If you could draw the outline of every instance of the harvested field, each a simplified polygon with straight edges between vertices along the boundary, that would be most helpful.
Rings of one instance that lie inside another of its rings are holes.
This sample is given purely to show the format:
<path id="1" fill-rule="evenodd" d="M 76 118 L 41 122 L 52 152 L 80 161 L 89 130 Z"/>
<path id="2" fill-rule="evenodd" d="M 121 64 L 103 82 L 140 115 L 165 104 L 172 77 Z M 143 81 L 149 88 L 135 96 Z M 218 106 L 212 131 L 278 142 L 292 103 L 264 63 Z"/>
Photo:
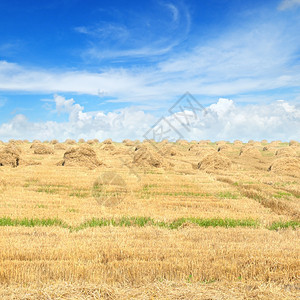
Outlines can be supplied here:
<path id="1" fill-rule="evenodd" d="M 285 148 L 278 149 L 276 152 L 276 156 L 281 157 L 294 157 L 298 156 L 296 150 L 291 147 L 283 147 Z"/>
<path id="2" fill-rule="evenodd" d="M 21 150 L 19 147 L 13 144 L 9 144 L 1 150 L 0 151 L 0 166 L 4 166 L 8 165 L 13 167 L 17 167 L 19 165 Z"/>
<path id="3" fill-rule="evenodd" d="M 101 148 L 101 150 L 108 151 L 115 151 L 116 149 L 116 147 L 111 143 L 104 143 L 104 144 Z"/>
<path id="4" fill-rule="evenodd" d="M 230 145 L 226 144 L 223 144 L 218 147 L 218 152 L 222 152 L 220 153 L 224 152 L 231 151 L 233 150 L 233 147 Z"/>
<path id="5" fill-rule="evenodd" d="M 103 141 L 103 144 L 112 144 L 112 140 L 111 139 L 107 139 Z"/>
<path id="6" fill-rule="evenodd" d="M 285 174 L 287 175 L 300 177 L 300 158 L 292 157 L 296 155 L 292 155 L 287 157 L 284 155 L 286 157 L 276 159 L 271 165 L 269 168 L 270 171 L 280 174 Z"/>
<path id="7" fill-rule="evenodd" d="M 159 148 L 159 152 L 163 157 L 174 156 L 179 156 L 181 155 L 179 151 L 177 150 L 175 146 L 171 145 L 168 145 L 164 144 L 160 150 Z"/>
<path id="8" fill-rule="evenodd" d="M 134 164 L 139 167 L 157 167 L 155 168 L 163 167 L 164 163 L 164 158 L 149 145 L 143 145 L 141 146 L 136 148 L 133 158 L 133 164 Z"/>
<path id="9" fill-rule="evenodd" d="M 57 150 L 65 150 L 69 147 L 67 145 L 60 143 L 58 143 L 54 145 L 54 149 Z"/>
<path id="10" fill-rule="evenodd" d="M 248 146 L 250 147 L 245 146 L 247 147 L 242 148 L 240 152 L 240 156 L 246 158 L 248 157 L 253 158 L 259 158 L 261 157 L 261 153 L 260 153 L 259 149 L 253 146 Z"/>
<path id="11" fill-rule="evenodd" d="M 289 146 L 299 146 L 299 142 L 295 141 L 296 140 L 292 140 L 289 142 Z"/>
<path id="12" fill-rule="evenodd" d="M 200 163 L 199 161 L 198 168 L 201 170 L 209 171 L 220 170 L 225 170 L 230 168 L 231 166 L 231 161 L 227 157 L 223 156 L 220 154 L 212 154 L 205 157 L 204 158 Z"/>
<path id="13" fill-rule="evenodd" d="M 91 140 L 88 144 L 81 140 L 79 144 L 59 143 L 0 143 L 0 299 L 298 299 L 300 295 L 299 277 L 300 271 L 300 159 L 295 147 L 283 143 L 276 146 L 265 143 L 259 148 L 239 143 L 186 142 L 170 143 L 143 142 L 135 147 L 133 141 L 96 143 Z M 52 154 L 37 155 L 33 153 L 41 145 L 53 149 Z"/>
<path id="14" fill-rule="evenodd" d="M 91 147 L 82 145 L 76 148 L 71 148 L 65 152 L 63 160 L 60 164 L 63 166 L 84 167 L 91 168 L 95 168 L 101 165 L 101 164 L 98 159 L 96 153 Z"/>
<path id="15" fill-rule="evenodd" d="M 55 139 L 53 140 L 52 141 L 51 139 L 50 144 L 53 144 L 54 145 L 59 143 L 59 141 Z"/>
<path id="16" fill-rule="evenodd" d="M 66 141 L 65 139 L 65 144 L 71 145 L 75 145 L 76 143 L 76 141 L 71 139 L 67 139 Z"/>
<path id="17" fill-rule="evenodd" d="M 52 147 L 48 145 L 42 144 L 34 144 L 33 150 L 34 148 L 34 154 L 44 155 L 47 154 L 53 154 L 54 152 L 54 151 L 53 147 Z"/>
<path id="18" fill-rule="evenodd" d="M 204 147 L 202 148 L 197 148 L 195 155 L 200 158 L 202 158 L 210 154 L 215 154 L 217 153 L 217 149 L 216 149 L 212 147 Z"/>

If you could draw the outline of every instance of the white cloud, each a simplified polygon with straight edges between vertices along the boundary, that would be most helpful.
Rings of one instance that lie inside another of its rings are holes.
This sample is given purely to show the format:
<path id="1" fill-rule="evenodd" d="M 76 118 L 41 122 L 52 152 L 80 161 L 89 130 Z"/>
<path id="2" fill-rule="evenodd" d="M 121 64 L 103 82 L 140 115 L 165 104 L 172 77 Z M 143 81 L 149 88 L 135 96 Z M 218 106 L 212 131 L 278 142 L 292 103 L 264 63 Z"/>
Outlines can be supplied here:
<path id="1" fill-rule="evenodd" d="M 109 70 L 103 73 L 75 72 L 49 72 L 45 70 L 26 69 L 16 64 L 0 61 L 0 90 L 12 91 L 45 92 L 76 92 L 85 94 L 98 95 L 99 90 L 105 90 L 109 96 L 121 97 L 126 95 L 128 97 L 130 93 L 135 93 L 142 89 L 145 84 L 145 78 L 141 78 L 138 74 L 131 71 L 121 70 Z"/>
<path id="2" fill-rule="evenodd" d="M 295 7 L 300 6 L 300 0 L 282 0 L 278 7 L 279 10 L 285 10 L 295 8 Z"/>
<path id="3" fill-rule="evenodd" d="M 246 93 L 251 102 L 259 102 L 258 98 L 253 97 L 253 93 L 260 92 L 260 99 L 265 98 L 268 91 L 284 88 L 291 89 L 300 86 L 300 65 L 297 59 L 300 48 L 300 37 L 298 33 L 299 21 L 295 20 L 290 21 L 281 19 L 277 21 L 264 19 L 237 27 L 212 39 L 199 39 L 197 44 L 192 48 L 185 51 L 179 51 L 154 63 L 132 67 L 120 67 L 102 68 L 101 72 L 55 70 L 51 70 L 25 67 L 11 62 L 0 61 L 0 91 L 20 91 L 42 93 L 64 93 L 68 92 L 102 96 L 113 98 L 112 102 L 124 102 L 142 105 L 164 106 L 169 102 L 177 98 L 186 91 L 190 91 L 194 95 L 223 97 L 243 97 Z M 152 47 L 152 45 L 129 50 L 111 50 L 106 53 L 104 48 L 99 52 L 97 48 L 91 47 L 89 55 L 103 57 L 141 57 L 153 54 L 165 54 L 177 43 L 174 44 L 169 44 L 165 47 Z M 189 12 L 180 7 L 180 16 Z M 89 29 L 82 27 L 80 31 L 85 32 Z M 288 98 L 288 94 L 280 94 L 284 98 Z M 264 101 L 270 101 L 269 97 Z"/>
<path id="4" fill-rule="evenodd" d="M 4 106 L 6 104 L 7 100 L 7 98 L 5 97 L 0 96 L 0 108 Z"/>
<path id="5" fill-rule="evenodd" d="M 126 108 L 119 111 L 110 112 L 106 114 L 100 111 L 88 112 L 83 112 L 84 108 L 78 104 L 72 99 L 66 99 L 61 96 L 55 95 L 54 100 L 56 107 L 56 112 L 59 113 L 63 112 L 69 115 L 68 121 L 59 123 L 51 121 L 41 122 L 31 122 L 23 115 L 17 115 L 9 122 L 0 125 L 0 139 L 4 140 L 8 140 L 12 138 L 19 139 L 39 139 L 43 140 L 48 139 L 55 139 L 64 140 L 68 138 L 73 138 L 77 139 L 82 138 L 86 139 L 95 138 L 101 139 L 112 138 L 119 141 L 124 136 L 129 136 L 135 138 L 141 137 L 144 133 L 155 120 L 154 116 L 135 109 Z"/>
<path id="6" fill-rule="evenodd" d="M 177 21 L 179 16 L 179 12 L 177 7 L 171 3 L 167 3 L 166 6 L 170 11 L 172 15 L 173 22 L 176 22 Z"/>
<path id="7" fill-rule="evenodd" d="M 57 95 L 54 96 L 54 101 L 56 105 L 56 109 L 55 109 L 58 114 L 63 113 L 68 113 L 70 122 L 76 122 L 87 121 L 88 119 L 84 113 L 83 114 L 84 107 L 78 104 L 75 104 L 74 98 L 67 100 L 64 97 Z"/>
<path id="8" fill-rule="evenodd" d="M 160 16 L 153 18 L 151 12 L 142 15 L 133 13 L 132 11 L 126 12 L 117 12 L 127 21 L 125 24 L 103 21 L 87 26 L 78 26 L 74 28 L 75 31 L 86 36 L 88 40 L 86 49 L 82 51 L 83 60 L 95 63 L 106 61 L 124 61 L 124 58 L 135 61 L 142 58 L 147 59 L 154 59 L 169 53 L 182 42 L 185 41 L 190 30 L 191 20 L 188 8 L 183 2 L 177 5 L 171 3 L 159 2 L 154 6 L 155 12 Z"/>
<path id="9" fill-rule="evenodd" d="M 123 26 L 116 24 L 103 22 L 103 23 L 96 26 L 91 27 L 81 26 L 75 28 L 75 30 L 79 33 L 83 34 L 103 40 L 103 39 L 122 40 L 126 40 L 129 36 L 130 35 L 128 29 L 124 26 Z"/>
<path id="10" fill-rule="evenodd" d="M 231 95 L 259 92 L 264 92 L 279 88 L 290 88 L 300 86 L 300 65 L 295 59 L 300 48 L 300 39 L 298 34 L 295 30 L 296 24 L 291 26 L 281 22 L 275 23 L 258 23 L 247 26 L 222 35 L 212 40 L 203 41 L 188 51 L 172 55 L 156 64 L 149 66 L 143 66 L 102 69 L 102 72 L 73 71 L 57 70 L 53 71 L 23 67 L 17 64 L 4 61 L 0 61 L 0 90 L 55 93 L 74 92 L 93 95 L 99 95 L 99 91 L 103 91 L 105 95 L 114 98 L 116 102 L 124 102 L 144 104 L 150 101 L 158 103 L 162 100 L 173 100 L 188 90 L 195 95 L 206 95 L 210 96 Z M 107 55 L 118 56 L 142 56 L 152 52 L 153 48 L 139 48 L 141 49 L 123 51 L 118 54 L 112 52 Z M 168 49 L 160 48 L 161 53 L 170 51 Z M 95 51 L 94 56 L 98 55 L 96 48 L 89 51 Z M 100 55 L 106 56 L 104 49 Z"/>
<path id="11" fill-rule="evenodd" d="M 215 140 L 229 140 L 240 139 L 246 141 L 250 139 L 259 140 L 263 139 L 274 140 L 280 139 L 286 141 L 293 139 L 299 139 L 300 133 L 300 106 L 292 105 L 283 100 L 277 101 L 268 105 L 249 105 L 245 106 L 235 104 L 233 100 L 220 98 L 218 102 L 206 107 L 206 114 L 198 114 L 197 119 L 190 118 L 190 125 L 189 130 L 184 129 L 173 115 L 165 114 L 165 118 L 182 134 L 183 138 L 190 140 L 210 139 Z M 41 122 L 32 122 L 23 115 L 17 115 L 10 121 L 0 125 L 0 139 L 5 140 L 12 139 L 56 139 L 63 140 L 70 138 L 77 139 L 81 138 L 88 139 L 97 138 L 101 140 L 111 138 L 117 142 L 127 138 L 143 140 L 146 133 L 156 123 L 157 119 L 154 115 L 135 108 L 127 108 L 107 113 L 99 111 L 85 112 L 83 107 L 78 104 L 72 99 L 66 99 L 61 96 L 54 96 L 57 112 L 65 112 L 69 114 L 69 121 L 60 123 L 51 121 Z M 177 140 L 178 135 L 174 134 L 170 136 Z M 186 113 L 193 117 L 191 110 Z"/>
<path id="12" fill-rule="evenodd" d="M 218 103 L 210 105 L 209 109 L 210 109 L 211 112 L 215 112 L 217 115 L 217 116 L 221 118 L 222 117 L 226 115 L 226 114 L 234 109 L 234 104 L 232 100 L 229 100 L 224 98 L 220 98 L 218 102 Z"/>
<path id="13" fill-rule="evenodd" d="M 74 109 L 74 104 L 75 102 L 73 98 L 68 100 L 67 101 L 64 97 L 57 95 L 54 96 L 54 101 L 56 105 L 56 111 L 59 113 L 71 113 Z M 81 105 L 76 104 L 78 108 L 74 110 L 80 109 L 78 110 L 83 110 L 83 107 L 79 106 Z"/>
<path id="14" fill-rule="evenodd" d="M 191 124 L 188 131 L 180 131 L 186 139 L 191 140 L 211 139 L 212 140 L 228 140 L 232 141 L 236 139 L 247 141 L 250 139 L 259 140 L 265 139 L 272 140 L 276 140 L 280 139 L 286 141 L 293 139 L 299 140 L 300 134 L 300 106 L 291 105 L 287 102 L 283 100 L 277 101 L 268 105 L 236 105 L 233 100 L 220 98 L 218 102 L 213 104 L 206 108 L 206 113 L 201 115 L 197 118 L 189 118 Z M 174 115 L 167 118 L 173 124 L 175 124 Z M 183 118 L 181 122 L 185 123 Z"/>
<path id="15" fill-rule="evenodd" d="M 122 50 L 114 50 L 110 49 L 106 50 L 105 49 L 99 50 L 99 47 L 95 46 L 91 47 L 85 51 L 84 55 L 85 59 L 87 57 L 99 60 L 105 59 L 109 59 L 118 58 L 118 59 L 134 57 L 135 59 L 140 58 L 152 56 L 157 56 L 165 54 L 171 51 L 174 47 L 178 45 L 179 41 L 175 41 L 167 44 L 168 45 L 160 45 L 152 47 L 156 45 L 149 45 L 134 49 Z"/>

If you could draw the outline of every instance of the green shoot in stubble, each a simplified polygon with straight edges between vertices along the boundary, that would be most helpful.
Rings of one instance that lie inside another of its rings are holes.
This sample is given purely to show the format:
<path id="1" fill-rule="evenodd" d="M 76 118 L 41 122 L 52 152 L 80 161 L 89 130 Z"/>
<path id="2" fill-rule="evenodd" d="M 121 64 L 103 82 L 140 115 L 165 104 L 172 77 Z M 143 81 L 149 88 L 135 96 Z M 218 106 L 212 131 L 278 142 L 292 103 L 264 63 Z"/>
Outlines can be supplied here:
<path id="1" fill-rule="evenodd" d="M 173 230 L 180 229 L 185 224 L 193 224 L 205 228 L 212 227 L 235 228 L 239 227 L 254 228 L 262 227 L 258 220 L 250 219 L 231 219 L 227 218 L 223 219 L 219 218 L 210 219 L 196 218 L 181 218 L 171 221 L 157 221 L 148 217 L 129 217 L 125 216 L 118 219 L 93 218 L 82 223 L 76 226 L 71 226 L 62 220 L 57 218 L 50 218 L 44 219 L 32 218 L 14 219 L 7 217 L 0 218 L 0 226 L 31 227 L 54 227 L 67 228 L 71 231 L 77 231 L 89 228 L 104 227 L 108 226 L 119 227 L 141 227 L 152 226 Z M 270 230 L 277 230 L 290 228 L 295 230 L 300 227 L 300 221 L 276 221 L 266 228 Z"/>

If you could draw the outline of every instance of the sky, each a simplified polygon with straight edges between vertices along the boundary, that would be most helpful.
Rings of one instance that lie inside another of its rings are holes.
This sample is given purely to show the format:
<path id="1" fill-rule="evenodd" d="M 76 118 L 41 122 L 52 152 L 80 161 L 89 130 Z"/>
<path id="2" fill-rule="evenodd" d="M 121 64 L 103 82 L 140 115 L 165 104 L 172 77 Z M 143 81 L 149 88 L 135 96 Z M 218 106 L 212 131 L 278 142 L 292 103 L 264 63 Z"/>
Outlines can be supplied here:
<path id="1" fill-rule="evenodd" d="M 0 140 L 19 139 L 64 140 L 68 138 L 76 139 L 111 138 L 115 140 L 153 138 L 158 141 L 165 138 L 195 140 L 209 139 L 213 141 L 224 140 L 300 140 L 300 0 L 175 0 L 170 1 L 156 0 L 142 1 L 100 0 L 12 0 L 0 2 Z"/>

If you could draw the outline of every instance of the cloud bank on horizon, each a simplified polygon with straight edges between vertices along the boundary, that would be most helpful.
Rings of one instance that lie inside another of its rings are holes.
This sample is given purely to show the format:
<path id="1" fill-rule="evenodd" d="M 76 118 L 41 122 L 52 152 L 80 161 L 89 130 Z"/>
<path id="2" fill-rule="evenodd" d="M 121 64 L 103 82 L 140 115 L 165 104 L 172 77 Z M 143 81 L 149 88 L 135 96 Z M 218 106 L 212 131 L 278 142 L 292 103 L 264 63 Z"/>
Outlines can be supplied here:
<path id="1" fill-rule="evenodd" d="M 299 111 L 300 95 L 300 37 L 299 0 L 263 1 L 186 1 L 182 0 L 162 1 L 153 0 L 142 5 L 138 0 L 125 4 L 118 0 L 97 2 L 92 0 L 82 1 L 42 1 L 38 4 L 27 4 L 18 0 L 13 0 L 9 3 L 0 3 L 0 139 L 44 139 L 89 138 L 105 139 L 109 137 L 119 141 L 126 138 L 141 139 L 161 115 L 172 121 L 176 117 L 165 113 L 169 107 L 186 91 L 191 92 L 207 108 L 207 114 L 192 122 L 190 130 L 182 134 L 187 139 L 235 140 L 263 139 L 276 140 L 299 139 L 300 117 Z M 45 99 L 53 98 L 46 103 L 49 107 L 56 106 L 49 114 L 45 113 Z M 53 23 L 54 15 L 58 22 Z"/>
<path id="2" fill-rule="evenodd" d="M 125 108 L 116 112 L 104 113 L 100 111 L 85 112 L 84 107 L 78 104 L 72 99 L 67 99 L 58 95 L 54 95 L 55 113 L 65 113 L 69 116 L 67 122 L 56 122 L 52 121 L 42 122 L 32 122 L 21 114 L 17 115 L 10 121 L 0 126 L 0 136 L 6 141 L 10 139 L 36 139 L 45 140 L 58 139 L 62 141 L 68 138 L 78 139 L 82 138 L 87 140 L 97 138 L 101 140 L 111 138 L 115 141 L 121 141 L 126 138 L 143 140 L 153 138 L 158 141 L 168 137 L 169 141 L 175 141 L 181 137 L 188 140 L 197 140 L 210 139 L 214 141 L 239 139 L 246 142 L 250 139 L 259 140 L 266 139 L 270 141 L 280 139 L 284 141 L 296 139 L 300 136 L 300 106 L 291 105 L 283 100 L 279 100 L 274 103 L 266 105 L 256 105 L 238 106 L 230 99 L 221 98 L 215 103 L 205 108 L 205 112 L 188 110 L 173 114 L 167 113 L 161 117 L 174 127 L 178 133 L 171 132 L 159 137 L 151 132 L 158 119 L 152 114 L 133 108 Z M 183 126 L 184 120 L 188 114 L 189 128 L 187 129 Z M 164 127 L 166 132 L 171 128 Z M 146 133 L 150 131 L 150 136 Z"/>

